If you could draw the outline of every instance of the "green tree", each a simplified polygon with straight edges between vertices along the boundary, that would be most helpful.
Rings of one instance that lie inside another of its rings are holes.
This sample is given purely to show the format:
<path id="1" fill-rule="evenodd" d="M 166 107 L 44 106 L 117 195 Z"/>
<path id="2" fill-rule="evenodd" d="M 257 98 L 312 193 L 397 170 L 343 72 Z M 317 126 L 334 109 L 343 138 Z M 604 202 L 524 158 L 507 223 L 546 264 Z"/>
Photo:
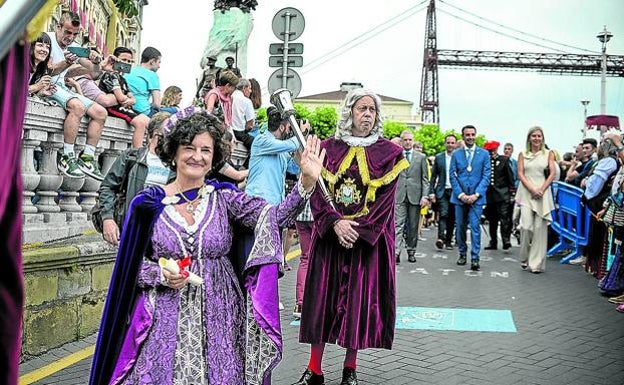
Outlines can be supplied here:
<path id="1" fill-rule="evenodd" d="M 117 8 L 119 12 L 126 16 L 128 18 L 130 18 L 137 15 L 138 14 L 138 10 L 136 6 L 135 1 L 131 0 L 113 0 L 113 1 Z"/>
<path id="2" fill-rule="evenodd" d="M 295 111 L 295 115 L 297 119 L 305 119 L 309 120 L 312 113 L 307 107 L 301 104 L 297 103 L 298 104 L 294 104 Z"/>
<path id="3" fill-rule="evenodd" d="M 444 141 L 444 137 L 447 135 L 441 131 L 438 125 L 432 124 L 424 124 L 420 129 L 415 132 L 414 137 L 414 141 L 419 141 L 423 143 L 423 151 L 427 156 L 431 156 L 445 150 Z"/>
<path id="4" fill-rule="evenodd" d="M 410 128 L 404 123 L 396 121 L 390 120 L 385 120 L 383 123 L 383 136 L 388 139 L 394 138 L 395 137 L 399 137 L 402 132 Z"/>
<path id="5" fill-rule="evenodd" d="M 338 115 L 336 111 L 333 107 L 325 106 L 321 107 L 317 107 L 312 114 L 307 117 L 312 127 L 314 133 L 321 139 L 325 139 L 334 135 L 336 128 L 338 120 Z"/>
<path id="6" fill-rule="evenodd" d="M 267 121 L 267 115 L 266 108 L 262 107 L 263 108 L 258 109 L 256 113 L 256 120 L 259 125 Z"/>

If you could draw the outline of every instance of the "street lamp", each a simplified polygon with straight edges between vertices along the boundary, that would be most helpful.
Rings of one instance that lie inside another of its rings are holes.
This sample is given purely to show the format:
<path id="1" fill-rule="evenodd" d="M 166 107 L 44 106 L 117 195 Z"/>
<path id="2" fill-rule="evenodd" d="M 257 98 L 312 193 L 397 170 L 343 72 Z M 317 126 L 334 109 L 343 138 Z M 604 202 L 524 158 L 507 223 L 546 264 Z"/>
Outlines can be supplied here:
<path id="1" fill-rule="evenodd" d="M 587 117 L 587 105 L 591 102 L 588 100 L 581 100 L 581 104 L 583 105 L 584 109 L 583 130 L 582 128 L 583 136 L 583 140 L 587 135 L 587 127 L 586 123 Z"/>
<path id="2" fill-rule="evenodd" d="M 601 104 L 600 109 L 602 115 L 606 114 L 606 72 L 607 64 L 606 45 L 613 36 L 613 33 L 608 32 L 605 25 L 603 30 L 596 36 L 602 44 L 602 60 L 601 83 Z"/>

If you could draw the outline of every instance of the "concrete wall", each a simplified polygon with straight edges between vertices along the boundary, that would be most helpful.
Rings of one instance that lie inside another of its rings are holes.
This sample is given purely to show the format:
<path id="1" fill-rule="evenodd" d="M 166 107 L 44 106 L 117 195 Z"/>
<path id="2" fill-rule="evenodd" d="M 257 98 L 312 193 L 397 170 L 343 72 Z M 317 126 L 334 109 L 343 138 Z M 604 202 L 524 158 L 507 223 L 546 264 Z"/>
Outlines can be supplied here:
<path id="1" fill-rule="evenodd" d="M 116 248 L 110 246 L 101 241 L 96 240 L 80 245 L 25 251 L 23 256 L 25 296 L 25 309 L 23 325 L 22 352 L 23 359 L 42 354 L 48 350 L 90 335 L 97 331 L 99 325 L 110 278 L 114 263 Z"/>

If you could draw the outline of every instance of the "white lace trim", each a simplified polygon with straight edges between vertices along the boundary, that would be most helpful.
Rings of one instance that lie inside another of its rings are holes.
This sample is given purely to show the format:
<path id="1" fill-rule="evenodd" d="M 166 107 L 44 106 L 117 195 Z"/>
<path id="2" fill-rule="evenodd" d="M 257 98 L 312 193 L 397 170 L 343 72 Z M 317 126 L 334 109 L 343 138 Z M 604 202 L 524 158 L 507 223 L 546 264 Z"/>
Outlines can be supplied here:
<path id="1" fill-rule="evenodd" d="M 206 210 L 208 206 L 208 202 L 214 195 L 211 190 L 206 196 L 204 196 L 201 200 L 199 204 L 193 214 L 194 223 L 193 225 L 189 225 L 182 215 L 176 210 L 173 204 L 167 204 L 164 210 L 171 219 L 180 226 L 184 227 L 189 234 L 194 234 L 197 230 L 200 223 L 200 219 L 205 215 Z"/>
<path id="2" fill-rule="evenodd" d="M 349 135 L 342 136 L 340 139 L 350 146 L 355 147 L 366 147 L 376 143 L 379 138 L 379 134 L 374 133 L 366 137 L 357 137 Z"/>

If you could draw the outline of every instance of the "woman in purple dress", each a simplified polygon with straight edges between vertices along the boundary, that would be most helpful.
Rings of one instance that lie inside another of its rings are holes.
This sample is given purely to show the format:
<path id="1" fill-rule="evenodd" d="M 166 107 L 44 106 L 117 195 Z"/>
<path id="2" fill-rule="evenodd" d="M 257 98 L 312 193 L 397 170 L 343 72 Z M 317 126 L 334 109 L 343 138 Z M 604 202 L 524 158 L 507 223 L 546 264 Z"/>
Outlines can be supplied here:
<path id="1" fill-rule="evenodd" d="M 279 319 L 277 281 L 282 259 L 279 229 L 294 220 L 319 177 L 324 154 L 316 137 L 309 138 L 302 156 L 302 178 L 280 206 L 270 206 L 262 198 L 252 198 L 229 184 L 204 180 L 205 175 L 220 168 L 228 155 L 228 144 L 222 140 L 224 128 L 218 119 L 205 113 L 194 113 L 190 117 L 179 119 L 159 147 L 160 158 L 178 175 L 172 184 L 146 189 L 133 200 L 126 220 L 98 339 L 90 384 L 270 384 L 270 372 L 280 360 L 282 345 Z M 238 224 L 255 230 L 255 238 L 242 273 L 245 287 L 241 288 L 231 251 L 239 240 L 233 227 Z M 187 269 L 176 274 L 160 268 L 159 258 L 173 259 Z M 199 285 L 189 285 L 189 272 L 201 277 Z"/>
<path id="2" fill-rule="evenodd" d="M 360 88 L 350 91 L 346 96 L 335 138 L 326 139 L 321 145 L 328 152 L 322 175 L 327 182 L 329 191 L 333 195 L 334 207 L 327 204 L 318 189 L 310 199 L 314 221 L 306 282 L 314 283 L 305 286 L 299 342 L 312 344 L 308 367 L 295 385 L 322 385 L 324 381 L 321 364 L 325 343 L 335 343 L 346 348 L 341 385 L 357 385 L 356 362 L 358 350 L 370 348 L 392 349 L 396 311 L 395 282 L 395 256 L 394 205 L 398 174 L 409 166 L 400 148 L 382 137 L 381 100 L 376 94 Z"/>

